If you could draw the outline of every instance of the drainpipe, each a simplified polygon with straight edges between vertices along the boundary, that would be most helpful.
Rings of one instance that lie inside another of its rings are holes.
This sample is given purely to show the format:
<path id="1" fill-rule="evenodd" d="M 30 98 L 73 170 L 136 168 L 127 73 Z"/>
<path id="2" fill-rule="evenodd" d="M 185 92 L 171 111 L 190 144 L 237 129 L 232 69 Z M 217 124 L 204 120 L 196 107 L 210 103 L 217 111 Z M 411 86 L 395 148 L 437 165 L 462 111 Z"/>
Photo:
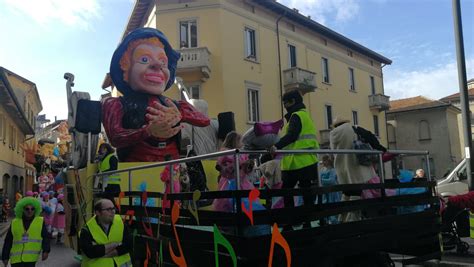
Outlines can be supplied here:
<path id="1" fill-rule="evenodd" d="M 279 27 L 279 23 L 282 18 L 286 15 L 286 9 L 283 14 L 280 15 L 276 22 L 277 43 L 278 59 L 279 72 L 280 92 L 280 96 L 281 114 L 281 118 L 284 118 L 284 112 L 282 98 L 283 98 L 283 94 L 282 75 L 281 59 L 280 44 Z"/>

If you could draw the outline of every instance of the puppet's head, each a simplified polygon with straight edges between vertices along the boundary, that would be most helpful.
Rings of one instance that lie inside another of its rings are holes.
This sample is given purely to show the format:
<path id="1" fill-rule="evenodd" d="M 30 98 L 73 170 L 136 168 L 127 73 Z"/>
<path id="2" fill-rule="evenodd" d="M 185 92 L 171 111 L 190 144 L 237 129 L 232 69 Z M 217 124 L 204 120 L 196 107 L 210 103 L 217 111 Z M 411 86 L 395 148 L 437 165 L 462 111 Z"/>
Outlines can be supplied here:
<path id="1" fill-rule="evenodd" d="M 110 73 L 112 80 L 119 91 L 125 96 L 135 93 L 141 93 L 153 95 L 160 95 L 174 83 L 177 62 L 180 57 L 180 53 L 172 49 L 166 37 L 161 31 L 151 28 L 140 28 L 129 33 L 115 51 L 111 60 Z"/>
<path id="2" fill-rule="evenodd" d="M 44 143 L 44 144 L 40 146 L 40 154 L 45 157 L 49 157 L 53 156 L 54 148 L 55 144 L 48 143 Z"/>

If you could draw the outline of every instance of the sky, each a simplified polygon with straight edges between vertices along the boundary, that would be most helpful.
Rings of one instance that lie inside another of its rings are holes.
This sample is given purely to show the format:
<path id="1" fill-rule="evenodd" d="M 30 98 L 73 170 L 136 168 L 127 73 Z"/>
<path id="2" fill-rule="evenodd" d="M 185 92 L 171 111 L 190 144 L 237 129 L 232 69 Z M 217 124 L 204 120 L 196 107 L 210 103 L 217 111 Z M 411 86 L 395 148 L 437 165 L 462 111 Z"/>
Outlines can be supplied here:
<path id="1" fill-rule="evenodd" d="M 75 76 L 75 91 L 89 92 L 92 100 L 98 100 L 101 94 L 106 93 L 101 87 L 105 75 L 108 71 L 111 57 L 122 35 L 133 7 L 134 0 L 0 0 L 0 24 L 2 28 L 0 36 L 0 66 L 36 83 L 43 107 L 41 114 L 46 114 L 50 120 L 67 118 L 67 105 L 64 72 L 72 72 Z M 303 15 L 310 15 L 312 19 L 380 54 L 392 60 L 393 64 L 383 67 L 385 92 L 391 100 L 422 95 L 432 99 L 439 99 L 459 91 L 451 0 L 278 0 L 283 4 L 292 8 L 297 8 Z M 474 77 L 474 0 L 461 0 L 464 45 L 468 80 Z"/>

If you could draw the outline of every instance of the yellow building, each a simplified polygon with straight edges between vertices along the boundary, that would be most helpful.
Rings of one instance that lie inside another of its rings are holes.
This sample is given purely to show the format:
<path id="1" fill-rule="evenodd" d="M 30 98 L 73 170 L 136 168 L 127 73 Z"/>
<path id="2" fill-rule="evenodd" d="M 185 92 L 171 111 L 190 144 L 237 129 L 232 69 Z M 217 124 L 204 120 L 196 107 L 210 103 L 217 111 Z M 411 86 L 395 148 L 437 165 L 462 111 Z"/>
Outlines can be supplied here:
<path id="1" fill-rule="evenodd" d="M 35 118 L 42 109 L 42 104 L 35 84 L 28 80 L 4 68 L 0 67 L 0 176 L 2 180 L 0 183 L 4 193 L 12 200 L 16 191 L 21 190 L 24 192 L 25 188 L 31 188 L 29 185 L 33 183 L 33 179 L 35 175 L 35 170 L 33 166 L 25 162 L 25 154 L 20 145 L 24 143 L 27 139 L 34 136 Z"/>
<path id="2" fill-rule="evenodd" d="M 319 132 L 319 140 L 321 144 L 328 144 L 329 127 L 336 116 L 344 117 L 374 132 L 381 138 L 381 142 L 386 145 L 386 134 L 385 111 L 389 106 L 389 97 L 384 94 L 382 67 L 391 64 L 391 60 L 341 35 L 303 15 L 275 1 L 245 0 L 163 0 L 159 1 L 137 0 L 123 35 L 139 27 L 156 27 L 165 33 L 174 48 L 183 53 L 178 65 L 177 76 L 181 77 L 193 98 L 202 98 L 209 103 L 209 117 L 216 117 L 219 112 L 231 111 L 235 113 L 236 130 L 242 133 L 256 122 L 276 120 L 282 118 L 285 112 L 281 103 L 282 94 L 287 90 L 298 89 L 305 93 L 304 98 L 307 108 L 311 113 Z M 166 94 L 176 99 L 180 97 L 177 88 L 171 88 Z M 103 87 L 110 85 L 110 79 L 106 79 Z"/>

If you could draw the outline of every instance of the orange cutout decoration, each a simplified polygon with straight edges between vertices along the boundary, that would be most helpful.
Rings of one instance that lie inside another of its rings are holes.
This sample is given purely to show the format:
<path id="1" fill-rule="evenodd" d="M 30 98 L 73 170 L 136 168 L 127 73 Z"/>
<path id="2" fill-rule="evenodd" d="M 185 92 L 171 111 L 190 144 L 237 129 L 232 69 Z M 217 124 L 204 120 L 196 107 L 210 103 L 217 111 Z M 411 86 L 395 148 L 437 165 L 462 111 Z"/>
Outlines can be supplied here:
<path id="1" fill-rule="evenodd" d="M 125 214 L 124 222 L 125 221 L 127 220 L 127 215 L 128 217 L 128 224 L 131 225 L 133 221 L 133 218 L 135 214 L 135 211 L 133 210 L 128 210 Z"/>
<path id="2" fill-rule="evenodd" d="M 174 202 L 172 209 L 172 215 L 171 213 L 173 231 L 176 239 L 178 248 L 180 255 L 178 258 L 172 249 L 171 242 L 167 245 L 169 245 L 169 249 L 172 259 L 177 266 L 183 267 L 187 266 L 183 252 L 181 246 L 179 238 L 176 230 L 176 226 L 175 225 L 179 217 L 179 213 L 180 211 L 179 206 L 177 202 Z"/>
<path id="3" fill-rule="evenodd" d="M 291 267 L 291 251 L 289 246 L 287 242 L 283 236 L 281 234 L 276 223 L 274 223 L 272 232 L 272 236 L 271 243 L 269 260 L 268 265 L 270 267 L 272 266 L 274 249 L 275 243 L 279 244 L 284 250 L 286 256 L 287 262 L 287 267 Z"/>
<path id="4" fill-rule="evenodd" d="M 241 203 L 242 210 L 247 216 L 250 219 L 251 225 L 254 225 L 253 218 L 253 212 L 252 203 L 259 197 L 260 193 L 260 192 L 258 189 L 254 188 L 249 193 L 248 201 L 249 205 L 249 209 L 246 208 L 244 202 Z"/>
<path id="5" fill-rule="evenodd" d="M 197 202 L 200 198 L 201 197 L 201 193 L 199 190 L 195 190 L 193 193 L 193 198 L 192 203 L 194 206 L 194 207 L 191 205 L 188 206 L 188 209 L 193 216 L 194 216 L 196 220 L 198 225 L 199 225 L 199 219 L 198 215 Z"/>
<path id="6" fill-rule="evenodd" d="M 153 237 L 153 231 L 149 220 L 148 221 L 147 223 L 148 225 L 145 224 L 144 220 L 142 220 L 142 225 L 146 233 L 149 237 Z M 147 193 L 145 190 L 142 194 L 142 199 L 141 197 L 142 202 L 142 206 L 143 206 L 145 213 L 145 217 L 149 219 L 150 218 L 149 217 L 146 206 L 147 198 Z"/>
<path id="7" fill-rule="evenodd" d="M 151 257 L 151 253 L 148 242 L 146 244 L 146 258 L 144 262 L 144 267 L 147 267 L 149 262 L 149 260 Z"/>
<path id="8" fill-rule="evenodd" d="M 125 197 L 125 193 L 124 192 L 120 192 L 118 196 L 118 199 L 114 201 L 116 201 L 116 204 L 115 202 L 117 209 L 118 207 L 119 214 L 121 214 L 121 200 Z"/>

